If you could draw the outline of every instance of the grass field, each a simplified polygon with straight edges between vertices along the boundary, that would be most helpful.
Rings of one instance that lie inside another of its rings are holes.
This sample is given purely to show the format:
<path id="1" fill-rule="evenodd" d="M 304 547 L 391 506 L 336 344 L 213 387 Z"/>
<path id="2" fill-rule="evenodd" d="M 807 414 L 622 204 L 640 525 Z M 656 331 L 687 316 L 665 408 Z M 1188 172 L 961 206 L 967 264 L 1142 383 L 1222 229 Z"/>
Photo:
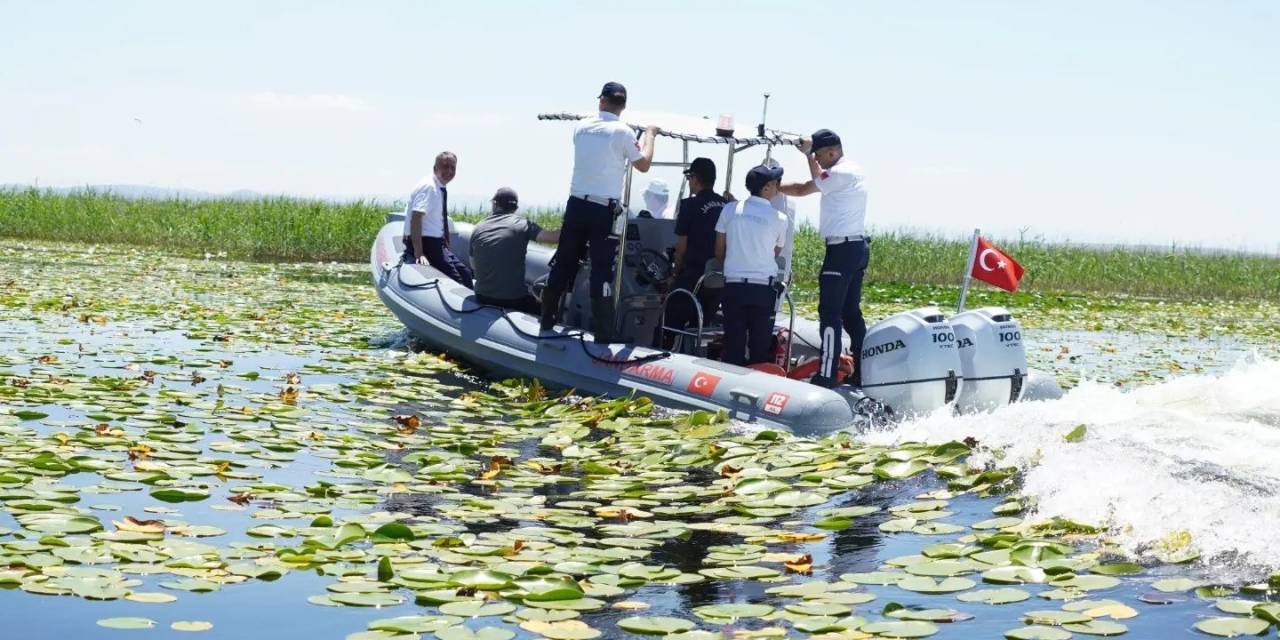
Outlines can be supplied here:
<path id="1" fill-rule="evenodd" d="M 364 262 L 371 242 L 389 207 L 368 202 L 341 203 L 283 198 L 252 200 L 132 200 L 104 193 L 57 194 L 32 189 L 0 192 L 0 237 L 166 247 L 184 253 L 224 252 L 230 257 L 268 261 L 327 261 Z M 1118 247 L 1105 249 L 1038 242 L 1002 241 L 995 239 L 1027 268 L 1022 290 L 1031 293 L 1084 292 L 1184 299 L 1229 298 L 1272 299 L 1280 295 L 1280 258 L 1236 253 L 1208 254 L 1185 250 L 1159 250 Z M 915 285 L 956 285 L 966 262 L 966 241 L 875 230 L 868 281 L 872 283 L 909 283 Z M 803 296 L 815 286 L 824 250 L 814 228 L 804 227 L 799 231 L 795 250 L 797 288 Z M 534 211 L 530 215 L 551 228 L 558 226 L 559 211 Z M 479 213 L 457 212 L 456 219 L 475 219 Z"/>

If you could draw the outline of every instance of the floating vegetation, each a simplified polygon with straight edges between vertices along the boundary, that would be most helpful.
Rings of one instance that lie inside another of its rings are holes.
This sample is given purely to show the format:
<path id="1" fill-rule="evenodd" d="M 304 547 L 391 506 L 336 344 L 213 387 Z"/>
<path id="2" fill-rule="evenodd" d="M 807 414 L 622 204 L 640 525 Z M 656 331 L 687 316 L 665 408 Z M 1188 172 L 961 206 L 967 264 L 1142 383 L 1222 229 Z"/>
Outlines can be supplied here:
<path id="1" fill-rule="evenodd" d="M 1160 607 L 1158 595 L 1206 616 L 1195 628 L 1219 636 L 1267 628 L 1280 614 L 1267 583 L 1228 588 L 1176 575 L 1179 567 L 1126 557 L 1109 544 L 1108 529 L 1028 517 L 1018 472 L 998 462 L 972 466 L 972 442 L 870 442 L 845 433 L 812 440 L 728 423 L 719 415 L 662 411 L 645 398 L 589 399 L 547 390 L 529 381 L 486 382 L 443 355 L 382 348 L 396 329 L 364 287 L 314 281 L 331 267 L 291 267 L 180 260 L 130 251 L 98 254 L 92 272 L 81 269 L 82 256 L 52 250 L 4 262 L 6 273 L 21 275 L 0 296 L 0 585 L 0 603 L 23 607 L 40 595 L 60 595 L 83 606 L 82 635 L 96 625 L 116 629 L 226 632 L 237 628 L 239 613 L 218 605 L 243 589 L 269 595 L 277 618 L 325 620 L 330 632 L 355 638 L 506 640 L 519 637 L 577 640 L 638 634 L 690 640 L 798 636 L 838 639 L 996 636 L 1038 638 L 1121 634 Z M 1086 447 L 1098 434 L 1092 427 L 1067 446 Z"/>

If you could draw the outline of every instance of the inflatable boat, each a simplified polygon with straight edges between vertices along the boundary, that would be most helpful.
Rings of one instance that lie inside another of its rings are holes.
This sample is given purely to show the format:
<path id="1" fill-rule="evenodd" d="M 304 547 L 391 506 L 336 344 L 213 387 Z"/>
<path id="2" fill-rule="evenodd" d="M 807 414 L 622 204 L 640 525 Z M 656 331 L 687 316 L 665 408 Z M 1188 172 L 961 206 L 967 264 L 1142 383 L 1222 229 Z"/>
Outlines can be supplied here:
<path id="1" fill-rule="evenodd" d="M 931 412 L 951 404 L 958 411 L 988 410 L 1020 400 L 1053 398 L 1061 393 L 1052 378 L 1027 369 L 1020 325 L 1006 309 L 979 308 L 949 318 L 935 306 L 894 315 L 870 327 L 864 341 L 862 387 L 842 386 L 829 390 L 790 376 L 819 354 L 817 324 L 796 319 L 789 304 L 777 328 L 779 363 L 774 367 L 748 368 L 727 364 L 716 359 L 721 334 L 717 318 L 706 318 L 702 326 L 685 333 L 681 351 L 657 348 L 667 300 L 676 293 L 660 291 L 666 249 L 674 244 L 674 220 L 637 218 L 627 222 L 618 314 L 626 344 L 596 345 L 590 332 L 590 304 L 584 276 L 579 278 L 566 301 L 565 324 L 543 333 L 536 316 L 477 303 L 472 291 L 429 266 L 403 263 L 402 215 L 394 213 L 375 239 L 370 254 L 373 281 L 379 298 L 418 340 L 495 374 L 537 378 L 546 386 L 610 396 L 642 394 L 667 407 L 727 411 L 733 419 L 789 429 L 798 435 L 818 435 L 889 418 Z M 544 283 L 553 249 L 531 242 L 526 259 L 526 283 L 536 296 Z M 471 224 L 452 223 L 452 245 L 460 258 L 467 261 Z"/>

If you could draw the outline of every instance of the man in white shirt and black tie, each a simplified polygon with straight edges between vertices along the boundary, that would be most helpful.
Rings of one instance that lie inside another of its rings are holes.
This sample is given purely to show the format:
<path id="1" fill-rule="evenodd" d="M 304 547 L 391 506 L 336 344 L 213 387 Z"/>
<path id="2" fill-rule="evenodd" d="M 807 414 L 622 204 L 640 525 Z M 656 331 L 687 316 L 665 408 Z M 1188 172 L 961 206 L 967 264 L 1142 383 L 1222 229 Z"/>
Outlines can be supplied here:
<path id="1" fill-rule="evenodd" d="M 452 279 L 469 288 L 473 286 L 473 274 L 470 268 L 451 251 L 451 232 L 449 224 L 447 184 L 456 176 L 457 160 L 455 153 L 445 151 L 436 156 L 432 174 L 418 183 L 411 194 L 405 212 L 404 240 L 405 244 L 404 262 L 411 264 L 428 264 Z"/>

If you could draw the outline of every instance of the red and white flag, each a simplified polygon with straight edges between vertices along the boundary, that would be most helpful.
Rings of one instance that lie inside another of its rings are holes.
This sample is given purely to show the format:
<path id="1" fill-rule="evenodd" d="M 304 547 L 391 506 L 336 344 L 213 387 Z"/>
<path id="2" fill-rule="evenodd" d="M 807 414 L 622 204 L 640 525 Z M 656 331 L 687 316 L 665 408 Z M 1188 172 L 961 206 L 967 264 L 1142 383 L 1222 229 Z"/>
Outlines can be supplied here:
<path id="1" fill-rule="evenodd" d="M 1024 268 L 1005 252 L 984 238 L 977 237 L 973 264 L 971 272 L 972 277 L 1007 291 L 1013 292 L 1017 290 L 1020 280 L 1024 273 Z"/>

